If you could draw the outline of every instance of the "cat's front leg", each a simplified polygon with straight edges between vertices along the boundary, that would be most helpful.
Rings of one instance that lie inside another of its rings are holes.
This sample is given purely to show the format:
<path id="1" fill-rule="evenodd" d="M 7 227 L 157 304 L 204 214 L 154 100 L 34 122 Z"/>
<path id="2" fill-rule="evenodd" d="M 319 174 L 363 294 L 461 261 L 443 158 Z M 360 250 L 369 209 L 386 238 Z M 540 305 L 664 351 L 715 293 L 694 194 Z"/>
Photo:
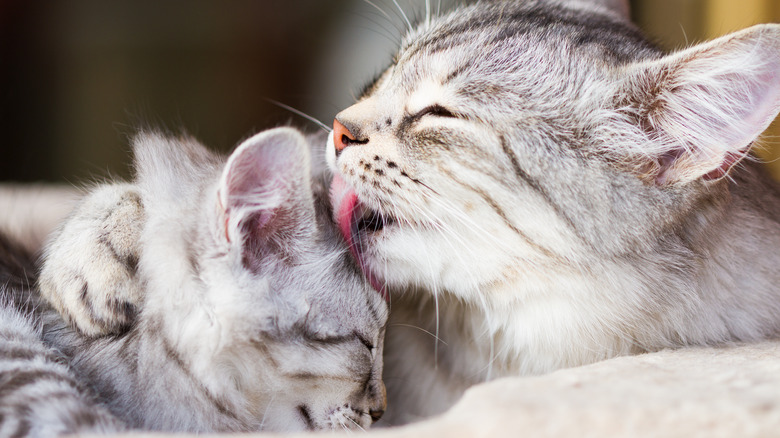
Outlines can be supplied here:
<path id="1" fill-rule="evenodd" d="M 63 224 L 59 232 L 45 249 L 39 284 L 42 295 L 62 314 L 65 319 L 83 333 L 89 336 L 123 333 L 131 325 L 143 295 L 142 285 L 136 274 L 139 251 L 139 240 L 144 221 L 144 210 L 141 197 L 136 188 L 128 184 L 101 185 L 87 195 Z"/>

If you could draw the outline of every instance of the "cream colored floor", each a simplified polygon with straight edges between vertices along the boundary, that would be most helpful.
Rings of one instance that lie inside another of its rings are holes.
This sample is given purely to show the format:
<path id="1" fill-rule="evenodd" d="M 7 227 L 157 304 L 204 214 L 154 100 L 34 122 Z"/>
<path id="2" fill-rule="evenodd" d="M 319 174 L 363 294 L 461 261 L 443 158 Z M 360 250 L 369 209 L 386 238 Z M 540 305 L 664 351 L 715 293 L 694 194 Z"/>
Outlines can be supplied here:
<path id="1" fill-rule="evenodd" d="M 0 183 L 0 232 L 14 237 L 29 250 L 33 252 L 37 252 L 49 234 L 69 213 L 80 197 L 80 191 L 70 186 L 45 184 L 22 184 Z"/>
<path id="2" fill-rule="evenodd" d="M 586 437 L 601 438 L 634 437 L 685 438 L 698 437 L 717 438 L 780 437 L 780 341 L 723 348 L 694 348 L 613 359 L 585 367 L 564 370 L 540 377 L 502 379 L 473 388 L 454 408 L 442 416 L 404 427 L 370 431 L 367 435 L 385 438 L 488 437 Z M 143 434 L 126 436 L 168 436 Z"/>

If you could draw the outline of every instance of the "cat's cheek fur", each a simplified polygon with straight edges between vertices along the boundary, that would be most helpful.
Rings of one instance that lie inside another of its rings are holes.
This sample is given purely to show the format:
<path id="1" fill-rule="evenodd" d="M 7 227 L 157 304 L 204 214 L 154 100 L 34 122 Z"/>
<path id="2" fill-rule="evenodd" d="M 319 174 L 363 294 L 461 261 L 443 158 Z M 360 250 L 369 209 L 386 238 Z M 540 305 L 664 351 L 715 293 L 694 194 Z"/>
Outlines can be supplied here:
<path id="1" fill-rule="evenodd" d="M 344 152 L 338 162 L 344 179 L 354 187 L 364 204 L 396 208 L 390 212 L 400 218 L 376 232 L 363 230 L 351 239 L 360 249 L 360 257 L 365 266 L 379 281 L 396 290 L 412 287 L 424 287 L 435 293 L 449 292 L 468 300 L 482 300 L 481 296 L 492 284 L 514 276 L 519 266 L 530 265 L 541 269 L 561 254 L 572 256 L 572 248 L 581 244 L 555 213 L 538 200 L 535 192 L 505 183 L 513 181 L 513 175 L 500 173 L 489 179 L 468 166 L 460 167 L 456 164 L 426 165 L 426 161 L 440 160 L 432 156 L 438 152 L 429 148 L 427 160 L 420 160 L 411 178 L 424 184 L 412 183 L 407 187 L 397 188 L 381 180 L 388 174 L 374 175 L 360 163 L 373 156 L 386 160 L 380 149 L 393 151 L 405 146 L 384 144 L 373 149 L 355 148 Z M 523 209 L 513 210 L 498 207 L 518 202 L 518 198 L 528 198 Z M 404 166 L 404 161 L 395 159 L 402 172 L 412 175 L 412 170 Z M 457 174 L 457 184 L 439 173 L 446 168 L 448 175 Z M 382 185 L 381 191 L 376 188 L 377 179 Z"/>
<path id="2" fill-rule="evenodd" d="M 480 299 L 473 293 L 483 285 L 502 273 L 501 267 L 506 265 L 506 261 L 499 258 L 495 251 L 481 252 L 479 246 L 466 241 L 458 236 L 449 236 L 433 230 L 404 230 L 384 229 L 376 236 L 366 236 L 362 238 L 365 249 L 363 255 L 366 266 L 378 279 L 392 290 L 400 290 L 410 287 L 426 287 L 433 293 L 449 292 L 467 299 Z"/>

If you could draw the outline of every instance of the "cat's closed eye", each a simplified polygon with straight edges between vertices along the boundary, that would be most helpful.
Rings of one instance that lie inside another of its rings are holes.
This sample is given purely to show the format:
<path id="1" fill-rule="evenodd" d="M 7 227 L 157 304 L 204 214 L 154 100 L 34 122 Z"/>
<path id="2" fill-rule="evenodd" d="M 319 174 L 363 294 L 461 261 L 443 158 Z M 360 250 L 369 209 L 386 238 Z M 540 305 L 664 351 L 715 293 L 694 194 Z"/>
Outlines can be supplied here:
<path id="1" fill-rule="evenodd" d="M 375 349 L 375 345 L 366 337 L 356 332 L 346 335 L 325 335 L 308 332 L 304 332 L 303 337 L 308 341 L 316 344 L 331 345 L 351 343 L 357 340 L 371 352 Z"/>
<path id="2" fill-rule="evenodd" d="M 412 119 L 418 120 L 425 116 L 431 116 L 445 118 L 458 118 L 459 116 L 450 110 L 443 106 L 439 104 L 434 104 L 426 107 L 416 113 L 412 115 Z"/>

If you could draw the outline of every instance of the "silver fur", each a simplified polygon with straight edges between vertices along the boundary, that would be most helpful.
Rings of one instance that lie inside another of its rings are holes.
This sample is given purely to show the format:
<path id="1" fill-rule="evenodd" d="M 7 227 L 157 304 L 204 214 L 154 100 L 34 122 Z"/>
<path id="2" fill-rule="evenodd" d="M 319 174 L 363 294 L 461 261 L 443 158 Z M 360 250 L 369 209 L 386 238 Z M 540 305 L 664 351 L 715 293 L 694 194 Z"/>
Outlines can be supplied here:
<path id="1" fill-rule="evenodd" d="M 29 437 L 51 437 L 73 433 L 92 434 L 124 431 L 122 423 L 97 401 L 96 397 L 90 394 L 87 386 L 77 378 L 57 351 L 45 345 L 41 339 L 41 330 L 33 323 L 34 319 L 8 306 L 0 306 L 0 436 Z"/>
<path id="2" fill-rule="evenodd" d="M 780 110 L 780 25 L 760 25 L 668 56 L 652 46 L 628 20 L 624 1 L 486 1 L 424 24 L 406 38 L 392 65 L 356 104 L 335 117 L 349 133 L 329 139 L 329 161 L 346 188 L 334 196 L 336 216 L 368 276 L 391 291 L 393 309 L 385 352 L 391 425 L 444 411 L 472 384 L 501 376 L 538 374 L 618 356 L 668 348 L 763 339 L 780 333 L 780 190 L 759 168 L 743 157 Z M 356 205 L 344 205 L 351 189 L 356 193 Z"/>
<path id="3" fill-rule="evenodd" d="M 34 314 L 43 312 L 45 304 L 40 302 L 31 287 L 30 278 L 34 272 L 33 258 L 17 239 L 0 232 L 0 437 L 37 437 L 44 438 L 72 434 L 92 434 L 124 431 L 122 423 L 97 401 L 96 397 L 67 364 L 67 359 L 59 351 L 43 342 L 43 320 Z"/>
<path id="4" fill-rule="evenodd" d="M 334 233 L 327 212 L 318 212 L 310 170 L 308 140 L 291 128 L 277 128 L 247 139 L 226 161 L 189 138 L 169 138 L 142 133 L 134 143 L 137 177 L 133 183 L 98 187 L 76 209 L 46 251 L 40 282 L 42 293 L 90 338 L 67 328 L 54 312 L 45 313 L 44 340 L 69 358 L 71 368 L 94 388 L 101 401 L 130 428 L 199 432 L 269 430 L 275 431 L 367 428 L 385 409 L 384 387 L 381 380 L 383 337 L 388 308 L 381 296 L 367 286 Z"/>

